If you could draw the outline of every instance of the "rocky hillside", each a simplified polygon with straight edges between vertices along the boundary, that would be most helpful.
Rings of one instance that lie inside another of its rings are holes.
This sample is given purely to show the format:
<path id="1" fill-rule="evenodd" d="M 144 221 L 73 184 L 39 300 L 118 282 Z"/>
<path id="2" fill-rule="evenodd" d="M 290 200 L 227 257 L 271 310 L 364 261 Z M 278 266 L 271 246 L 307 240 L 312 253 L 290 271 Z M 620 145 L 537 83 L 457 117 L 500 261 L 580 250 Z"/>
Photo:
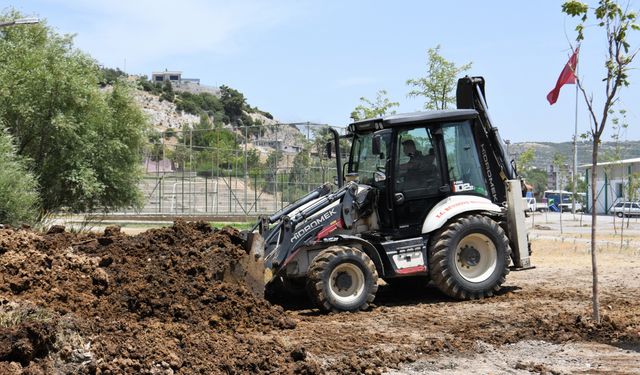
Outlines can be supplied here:
<path id="1" fill-rule="evenodd" d="M 143 90 L 134 90 L 134 98 L 148 118 L 151 126 L 160 133 L 164 133 L 170 129 L 178 131 L 184 128 L 189 128 L 200 122 L 200 117 L 177 109 L 176 104 L 166 100 L 162 100 L 160 96 Z M 267 117 L 262 113 L 247 113 L 255 123 L 264 128 L 258 135 L 249 136 L 249 148 L 257 148 L 261 154 L 267 154 L 279 146 L 285 153 L 295 151 L 304 137 L 300 131 L 294 126 L 280 125 L 277 120 Z M 165 143 L 169 145 L 176 143 L 176 137 L 170 137 Z M 239 137 L 244 137 L 243 129 L 235 129 Z M 232 124 L 225 124 L 224 128 L 233 129 Z"/>
<path id="2" fill-rule="evenodd" d="M 169 129 L 179 130 L 184 127 L 188 128 L 199 122 L 199 116 L 177 110 L 175 103 L 160 99 L 160 96 L 141 90 L 135 90 L 134 95 L 135 99 L 149 119 L 153 128 L 163 133 Z M 295 152 L 302 142 L 303 135 L 297 127 L 284 125 L 278 126 L 279 121 L 267 117 L 259 112 L 246 114 L 256 123 L 262 124 L 264 128 L 260 135 L 250 136 L 249 147 L 258 149 L 261 154 L 267 154 L 275 149 L 279 145 L 285 153 Z M 536 156 L 532 165 L 540 169 L 545 169 L 552 164 L 553 157 L 557 153 L 564 155 L 567 163 L 571 164 L 573 157 L 573 144 L 569 142 L 556 143 L 548 142 L 522 142 L 509 145 L 509 153 L 516 156 L 530 148 L 534 148 Z M 640 141 L 627 141 L 620 144 L 620 151 L 623 159 L 640 157 Z M 587 142 L 578 142 L 578 161 L 579 165 L 591 163 L 591 144 Z M 603 142 L 600 151 L 601 161 L 606 161 L 606 155 L 614 154 L 615 146 L 614 142 Z M 237 130 L 239 137 L 244 135 L 241 130 Z M 232 128 L 228 123 L 225 128 Z"/>
<path id="3" fill-rule="evenodd" d="M 567 163 L 571 165 L 573 158 L 573 146 L 572 142 L 553 143 L 551 142 L 523 142 L 509 145 L 509 153 L 516 156 L 530 148 L 534 148 L 536 157 L 533 162 L 534 166 L 541 169 L 545 169 L 551 164 L 555 154 L 559 153 L 563 155 Z M 622 159 L 636 158 L 640 157 L 640 141 L 626 141 L 620 143 L 620 153 Z M 578 142 L 578 165 L 591 164 L 591 153 L 592 147 L 590 143 L 586 142 Z M 614 142 L 602 142 L 599 153 L 601 162 L 606 160 L 606 155 L 610 155 L 614 153 L 616 146 Z"/>
<path id="4" fill-rule="evenodd" d="M 135 90 L 134 94 L 134 98 L 148 118 L 151 125 L 154 129 L 160 132 L 164 132 L 168 129 L 174 129 L 178 130 L 185 126 L 188 127 L 199 121 L 199 116 L 194 115 L 176 110 L 176 105 L 168 101 L 160 101 L 159 96 L 140 90 Z"/>

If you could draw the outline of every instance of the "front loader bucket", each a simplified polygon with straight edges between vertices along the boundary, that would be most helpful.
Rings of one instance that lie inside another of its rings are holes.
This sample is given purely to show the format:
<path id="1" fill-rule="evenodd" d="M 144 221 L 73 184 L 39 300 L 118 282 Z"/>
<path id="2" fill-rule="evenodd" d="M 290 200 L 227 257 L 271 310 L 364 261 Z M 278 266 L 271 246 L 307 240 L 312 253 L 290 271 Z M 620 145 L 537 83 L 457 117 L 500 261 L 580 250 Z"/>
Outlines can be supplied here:
<path id="1" fill-rule="evenodd" d="M 227 269 L 223 277 L 224 281 L 232 283 L 244 285 L 255 295 L 259 297 L 264 297 L 265 284 L 264 249 L 264 241 L 259 233 L 246 232 L 240 233 L 245 240 L 245 250 L 247 250 L 247 255 L 243 257 L 236 263 Z"/>

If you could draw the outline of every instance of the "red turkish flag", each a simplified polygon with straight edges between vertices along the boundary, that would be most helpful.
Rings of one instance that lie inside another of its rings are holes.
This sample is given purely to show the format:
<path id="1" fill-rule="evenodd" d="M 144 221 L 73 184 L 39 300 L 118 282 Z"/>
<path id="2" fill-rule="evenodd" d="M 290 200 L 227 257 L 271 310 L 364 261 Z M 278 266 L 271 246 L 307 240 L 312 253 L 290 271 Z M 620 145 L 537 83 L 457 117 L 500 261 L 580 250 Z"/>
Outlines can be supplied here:
<path id="1" fill-rule="evenodd" d="M 557 101 L 561 87 L 566 84 L 576 84 L 576 78 L 575 73 L 577 66 L 578 60 L 579 46 L 574 52 L 565 66 L 561 73 L 553 90 L 550 91 L 547 96 L 547 99 L 552 106 L 556 101 Z"/>

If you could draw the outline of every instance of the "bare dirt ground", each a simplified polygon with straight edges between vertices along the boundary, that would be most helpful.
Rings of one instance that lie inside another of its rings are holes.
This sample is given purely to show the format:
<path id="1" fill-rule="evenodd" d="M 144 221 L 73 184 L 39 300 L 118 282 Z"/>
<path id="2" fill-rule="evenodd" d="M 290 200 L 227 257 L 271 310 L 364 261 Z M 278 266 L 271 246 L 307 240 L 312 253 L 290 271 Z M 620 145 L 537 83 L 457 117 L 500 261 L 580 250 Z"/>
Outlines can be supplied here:
<path id="1" fill-rule="evenodd" d="M 321 314 L 303 301 L 283 301 L 284 310 L 248 293 L 244 287 L 220 282 L 219 273 L 241 255 L 234 232 L 213 230 L 203 223 L 186 224 L 180 221 L 170 228 L 150 231 L 131 237 L 114 230 L 101 234 L 38 233 L 8 230 L 0 231 L 0 374 L 98 373 L 107 374 L 134 373 L 163 374 L 220 373 L 368 373 L 411 374 L 434 373 L 465 374 L 469 373 L 552 374 L 581 373 L 640 374 L 640 248 L 613 246 L 614 236 L 598 252 L 603 323 L 597 324 L 591 320 L 591 267 L 587 244 L 580 240 L 582 225 L 560 235 L 553 222 L 540 222 L 549 228 L 534 231 L 534 270 L 510 273 L 502 292 L 491 299 L 461 302 L 448 299 L 431 286 L 400 290 L 382 284 L 372 310 L 357 313 Z"/>
<path id="2" fill-rule="evenodd" d="M 438 373 L 464 374 L 471 373 L 630 373 L 640 373 L 640 255 L 630 255 L 632 249 L 599 253 L 603 320 L 601 324 L 591 322 L 591 288 L 590 255 L 584 249 L 574 250 L 573 245 L 552 241 L 536 241 L 533 260 L 536 265 L 534 270 L 509 273 L 504 292 L 495 297 L 479 301 L 458 302 L 447 299 L 431 287 L 410 291 L 400 291 L 382 286 L 373 311 L 355 314 L 317 315 L 311 310 L 299 310 L 292 313 L 299 319 L 298 328 L 280 335 L 283 339 L 302 345 L 326 367 L 339 371 L 376 372 L 386 365 L 389 374 Z"/>

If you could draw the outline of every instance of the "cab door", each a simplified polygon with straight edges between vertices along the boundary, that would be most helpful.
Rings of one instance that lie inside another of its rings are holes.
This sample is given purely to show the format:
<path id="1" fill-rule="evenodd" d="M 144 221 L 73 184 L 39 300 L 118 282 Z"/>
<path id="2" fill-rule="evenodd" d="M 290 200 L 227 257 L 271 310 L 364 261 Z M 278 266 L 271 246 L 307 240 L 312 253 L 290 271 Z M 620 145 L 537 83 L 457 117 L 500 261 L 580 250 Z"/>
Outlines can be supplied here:
<path id="1" fill-rule="evenodd" d="M 430 209 L 447 195 L 447 184 L 442 175 L 447 170 L 442 168 L 441 139 L 439 127 L 434 125 L 398 130 L 395 137 L 394 148 L 394 163 L 390 191 L 390 198 L 393 202 L 394 226 L 399 237 L 405 237 L 419 235 L 424 221 Z"/>

